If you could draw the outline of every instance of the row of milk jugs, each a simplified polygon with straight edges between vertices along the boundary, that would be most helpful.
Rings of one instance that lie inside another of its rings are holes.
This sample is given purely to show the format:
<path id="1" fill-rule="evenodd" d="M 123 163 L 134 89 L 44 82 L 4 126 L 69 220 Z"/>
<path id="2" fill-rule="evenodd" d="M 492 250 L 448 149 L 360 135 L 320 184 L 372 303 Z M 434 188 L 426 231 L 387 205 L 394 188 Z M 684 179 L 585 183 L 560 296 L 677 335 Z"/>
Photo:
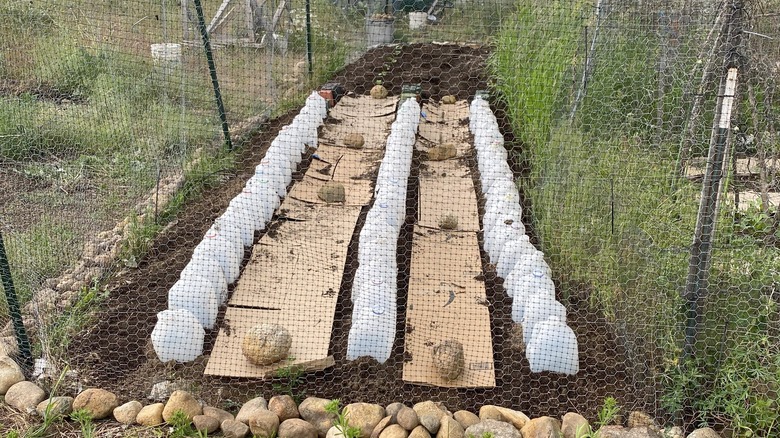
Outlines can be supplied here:
<path id="1" fill-rule="evenodd" d="M 237 280 L 245 249 L 253 244 L 256 231 L 262 231 L 285 196 L 295 170 L 300 162 L 307 146 L 316 149 L 318 145 L 318 128 L 327 116 L 327 102 L 316 91 L 308 97 L 304 106 L 292 123 L 282 128 L 241 192 L 232 200 L 224 213 L 216 219 L 194 251 L 191 260 L 181 273 L 180 278 L 168 292 L 168 309 L 159 313 L 157 322 L 151 336 L 155 352 L 162 362 L 173 360 L 184 362 L 192 361 L 202 354 L 205 330 L 214 328 L 219 308 L 227 300 L 228 286 Z"/>
<path id="2" fill-rule="evenodd" d="M 526 355 L 532 372 L 550 371 L 576 375 L 579 369 L 577 337 L 566 323 L 566 308 L 555 299 L 555 287 L 551 277 L 551 271 L 544 259 L 544 254 L 531 244 L 522 222 L 522 212 L 519 193 L 507 160 L 508 156 L 497 121 L 487 101 L 478 96 L 473 101 L 470 107 L 470 129 L 473 134 L 482 189 L 485 200 L 485 213 L 483 217 L 484 250 L 496 267 L 498 276 L 504 279 L 505 288 L 512 301 L 512 318 L 514 322 L 522 324 Z"/>
<path id="3" fill-rule="evenodd" d="M 407 183 L 410 174 L 413 150 L 419 121 L 420 107 L 415 99 L 407 99 L 400 106 L 386 142 L 385 152 L 376 181 L 373 204 L 368 213 L 359 237 L 358 250 L 358 267 L 354 277 L 351 296 L 353 305 L 352 324 L 348 336 L 347 359 L 352 360 L 362 356 L 371 356 L 382 364 L 389 358 L 396 333 L 397 266 L 396 255 L 398 237 L 406 215 Z"/>

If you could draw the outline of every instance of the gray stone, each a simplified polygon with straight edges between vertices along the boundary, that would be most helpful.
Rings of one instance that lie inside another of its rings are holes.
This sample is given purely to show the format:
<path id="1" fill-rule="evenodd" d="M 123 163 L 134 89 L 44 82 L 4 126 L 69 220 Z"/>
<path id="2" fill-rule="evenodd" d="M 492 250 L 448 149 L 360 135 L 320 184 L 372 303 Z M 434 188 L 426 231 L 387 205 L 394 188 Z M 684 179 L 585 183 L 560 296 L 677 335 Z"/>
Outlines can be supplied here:
<path id="1" fill-rule="evenodd" d="M 25 377 L 19 365 L 9 356 L 0 356 L 0 395 L 4 395 L 10 387 L 17 383 L 24 381 Z"/>
<path id="2" fill-rule="evenodd" d="M 463 410 L 459 410 L 454 413 L 453 418 L 460 423 L 463 428 L 466 429 L 471 426 L 480 422 L 480 420 L 478 416 L 471 412 Z"/>
<path id="3" fill-rule="evenodd" d="M 384 429 L 378 438 L 408 438 L 408 431 L 401 426 L 397 424 L 393 424 Z"/>
<path id="4" fill-rule="evenodd" d="M 424 426 L 420 425 L 411 431 L 408 438 L 431 438 L 431 436 L 427 429 Z"/>
<path id="5" fill-rule="evenodd" d="M 587 433 L 590 429 L 588 420 L 580 414 L 572 412 L 569 412 L 564 415 L 561 428 L 564 438 L 576 438 Z"/>
<path id="6" fill-rule="evenodd" d="M 5 395 L 5 403 L 14 408 L 24 413 L 29 414 L 35 412 L 38 404 L 42 401 L 46 399 L 46 395 L 45 391 L 32 382 L 22 381 L 11 386 L 7 391 Z"/>
<path id="7" fill-rule="evenodd" d="M 164 421 L 169 423 L 175 412 L 180 411 L 184 412 L 184 413 L 191 422 L 194 416 L 203 414 L 202 404 L 190 392 L 182 390 L 176 390 L 171 395 L 163 410 L 162 415 Z"/>
<path id="8" fill-rule="evenodd" d="M 248 401 L 243 404 L 235 418 L 235 420 L 243 423 L 248 425 L 250 420 L 256 412 L 261 411 L 268 411 L 268 406 L 266 400 L 262 397 L 257 397 Z"/>
<path id="9" fill-rule="evenodd" d="M 385 409 L 386 415 L 388 415 L 392 417 L 394 422 L 395 421 L 396 421 L 397 414 L 402 408 L 406 407 L 403 403 L 397 402 L 396 402 L 389 404 Z"/>
<path id="10" fill-rule="evenodd" d="M 437 433 L 436 438 L 464 438 L 464 428 L 457 421 L 450 417 L 445 415 L 441 419 L 441 424 L 438 432 Z"/>
<path id="11" fill-rule="evenodd" d="M 50 418 L 64 417 L 68 416 L 72 412 L 74 399 L 72 397 L 64 396 L 56 396 L 44 400 L 37 405 L 36 410 L 39 416 L 43 418 L 47 413 L 48 408 L 48 414 Z"/>
<path id="12" fill-rule="evenodd" d="M 230 413 L 224 410 L 215 407 L 207 406 L 203 406 L 203 415 L 207 415 L 217 420 L 220 425 L 224 421 L 229 419 L 234 420 L 234 416 Z"/>
<path id="13" fill-rule="evenodd" d="M 701 428 L 694 431 L 686 437 L 688 438 L 721 438 L 720 435 L 713 429 L 708 427 L 706 428 Z"/>
<path id="14" fill-rule="evenodd" d="M 91 414 L 93 420 L 98 420 L 106 418 L 110 416 L 115 408 L 119 406 L 119 401 L 116 395 L 106 390 L 98 388 L 89 388 L 77 395 L 73 403 L 73 410 L 76 411 L 84 409 Z"/>
<path id="15" fill-rule="evenodd" d="M 503 417 L 495 405 L 485 405 L 480 408 L 479 413 L 479 419 L 482 421 L 486 420 L 490 420 L 503 421 Z"/>
<path id="16" fill-rule="evenodd" d="M 370 438 L 372 432 L 377 425 L 385 416 L 384 408 L 380 405 L 376 404 L 362 403 L 355 403 L 345 406 L 343 412 L 347 419 L 349 426 L 360 429 L 360 438 Z"/>
<path id="17" fill-rule="evenodd" d="M 433 401 L 424 401 L 414 405 L 413 409 L 417 414 L 420 424 L 425 427 L 428 432 L 432 434 L 436 434 L 440 428 L 441 418 L 446 414 Z"/>
<path id="18" fill-rule="evenodd" d="M 406 431 L 411 431 L 417 427 L 420 423 L 416 412 L 412 409 L 408 407 L 404 406 L 396 413 L 396 423 L 403 427 Z"/>
<path id="19" fill-rule="evenodd" d="M 136 423 L 140 425 L 149 427 L 159 425 L 163 423 L 163 418 L 162 414 L 165 406 L 163 403 L 156 403 L 143 407 L 136 416 Z"/>
<path id="20" fill-rule="evenodd" d="M 547 416 L 535 418 L 529 421 L 522 427 L 521 432 L 523 438 L 562 438 L 561 426 L 558 420 Z"/>
<path id="21" fill-rule="evenodd" d="M 316 397 L 309 397 L 302 402 L 298 407 L 301 418 L 312 424 L 317 429 L 319 437 L 324 438 L 336 419 L 336 414 L 331 413 L 326 410 L 326 406 L 332 401 Z"/>
<path id="22" fill-rule="evenodd" d="M 465 431 L 466 436 L 472 435 L 476 437 L 482 437 L 484 433 L 489 433 L 493 435 L 493 438 L 523 438 L 518 430 L 513 426 L 511 424 L 500 421 L 487 419 L 467 428 Z"/>
<path id="23" fill-rule="evenodd" d="M 209 434 L 216 432 L 220 428 L 220 424 L 219 420 L 211 416 L 207 415 L 195 415 L 192 420 L 193 425 L 197 431 L 203 431 Z"/>
<path id="24" fill-rule="evenodd" d="M 116 407 L 113 411 L 113 415 L 114 419 L 120 423 L 128 425 L 135 423 L 138 414 L 143 406 L 140 402 L 134 400 Z"/>
<path id="25" fill-rule="evenodd" d="M 279 425 L 278 438 L 318 438 L 318 430 L 311 424 L 301 419 L 287 419 Z"/>
<path id="26" fill-rule="evenodd" d="M 225 438 L 244 438 L 248 435 L 249 431 L 249 426 L 239 421 L 233 420 L 225 420 L 220 425 L 222 433 Z"/>
<path id="27" fill-rule="evenodd" d="M 280 424 L 279 417 L 274 413 L 268 410 L 259 410 L 254 412 L 249 421 L 250 432 L 255 436 L 269 438 L 276 435 Z"/>
<path id="28" fill-rule="evenodd" d="M 166 380 L 157 383 L 153 385 L 149 395 L 148 399 L 159 402 L 164 402 L 171 396 L 174 391 L 179 390 L 186 390 L 188 386 L 182 382 L 173 382 Z"/>
<path id="29" fill-rule="evenodd" d="M 284 327 L 278 324 L 262 324 L 250 328 L 245 334 L 241 346 L 243 355 L 252 363 L 258 365 L 269 365 L 277 362 L 287 357 L 292 344 L 292 338 L 288 330 Z"/>
<path id="30" fill-rule="evenodd" d="M 294 399 L 289 395 L 278 395 L 271 398 L 268 403 L 268 409 L 276 414 L 281 422 L 291 418 L 299 418 L 299 414 L 297 406 Z"/>

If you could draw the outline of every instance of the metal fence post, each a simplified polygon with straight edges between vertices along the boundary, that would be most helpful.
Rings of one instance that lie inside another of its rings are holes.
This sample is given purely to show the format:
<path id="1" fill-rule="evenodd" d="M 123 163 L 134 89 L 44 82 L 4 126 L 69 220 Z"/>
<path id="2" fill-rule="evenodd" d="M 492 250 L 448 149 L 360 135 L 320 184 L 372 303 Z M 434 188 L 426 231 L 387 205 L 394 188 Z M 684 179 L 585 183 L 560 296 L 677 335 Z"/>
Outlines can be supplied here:
<path id="1" fill-rule="evenodd" d="M 22 362 L 22 368 L 27 376 L 33 370 L 33 364 L 31 350 L 29 340 L 24 326 L 19 304 L 14 287 L 10 270 L 10 266 L 5 249 L 2 233 L 0 231 L 0 275 L 5 293 L 9 312 L 13 323 L 16 338 Z"/>

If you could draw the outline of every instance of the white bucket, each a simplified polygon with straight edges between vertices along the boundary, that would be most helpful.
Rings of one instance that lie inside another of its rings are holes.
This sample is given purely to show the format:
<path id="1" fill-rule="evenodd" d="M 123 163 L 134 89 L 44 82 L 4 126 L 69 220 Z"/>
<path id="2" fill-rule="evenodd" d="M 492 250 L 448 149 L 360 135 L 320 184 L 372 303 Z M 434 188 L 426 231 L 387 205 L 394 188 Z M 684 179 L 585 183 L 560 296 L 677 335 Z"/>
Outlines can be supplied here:
<path id="1" fill-rule="evenodd" d="M 425 12 L 409 12 L 409 27 L 411 30 L 415 30 L 423 28 L 427 22 L 428 14 Z"/>
<path id="2" fill-rule="evenodd" d="M 155 65 L 159 66 L 172 67 L 179 66 L 182 61 L 182 52 L 180 44 L 172 43 L 158 43 L 156 44 L 151 44 L 151 53 Z"/>
<path id="3" fill-rule="evenodd" d="M 370 47 L 382 44 L 392 43 L 394 39 L 394 22 L 390 20 L 378 20 L 368 19 L 366 22 L 367 44 Z"/>

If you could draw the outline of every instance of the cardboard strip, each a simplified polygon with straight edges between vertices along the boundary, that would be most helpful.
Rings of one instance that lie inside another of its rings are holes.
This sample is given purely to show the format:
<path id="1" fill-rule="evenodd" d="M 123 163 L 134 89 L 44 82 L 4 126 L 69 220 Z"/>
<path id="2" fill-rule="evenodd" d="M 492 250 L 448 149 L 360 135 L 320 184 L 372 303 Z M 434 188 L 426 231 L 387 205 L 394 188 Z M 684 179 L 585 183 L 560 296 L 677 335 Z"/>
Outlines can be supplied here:
<path id="1" fill-rule="evenodd" d="M 226 312 L 224 322 L 220 329 L 219 334 L 205 370 L 205 375 L 213 375 L 237 377 L 257 377 L 261 378 L 274 376 L 280 369 L 291 366 L 299 367 L 306 371 L 322 370 L 334 364 L 333 356 L 327 356 L 332 326 L 332 317 L 328 318 L 326 313 L 317 313 L 321 310 L 304 302 L 281 310 L 266 310 L 229 307 Z M 241 346 L 244 335 L 251 327 L 264 323 L 280 324 L 286 328 L 294 339 L 287 359 L 267 366 L 260 366 L 250 363 L 243 354 Z"/>
<path id="2" fill-rule="evenodd" d="M 476 233 L 469 232 L 449 233 L 416 227 L 414 237 L 406 322 L 405 351 L 410 360 L 404 362 L 403 381 L 411 383 L 447 387 L 495 387 L 495 379 L 490 322 L 484 283 L 480 278 L 482 272 Z M 433 358 L 433 347 L 451 338 L 463 344 L 465 362 L 464 371 L 457 380 L 448 381 L 443 379 L 436 369 Z"/>

